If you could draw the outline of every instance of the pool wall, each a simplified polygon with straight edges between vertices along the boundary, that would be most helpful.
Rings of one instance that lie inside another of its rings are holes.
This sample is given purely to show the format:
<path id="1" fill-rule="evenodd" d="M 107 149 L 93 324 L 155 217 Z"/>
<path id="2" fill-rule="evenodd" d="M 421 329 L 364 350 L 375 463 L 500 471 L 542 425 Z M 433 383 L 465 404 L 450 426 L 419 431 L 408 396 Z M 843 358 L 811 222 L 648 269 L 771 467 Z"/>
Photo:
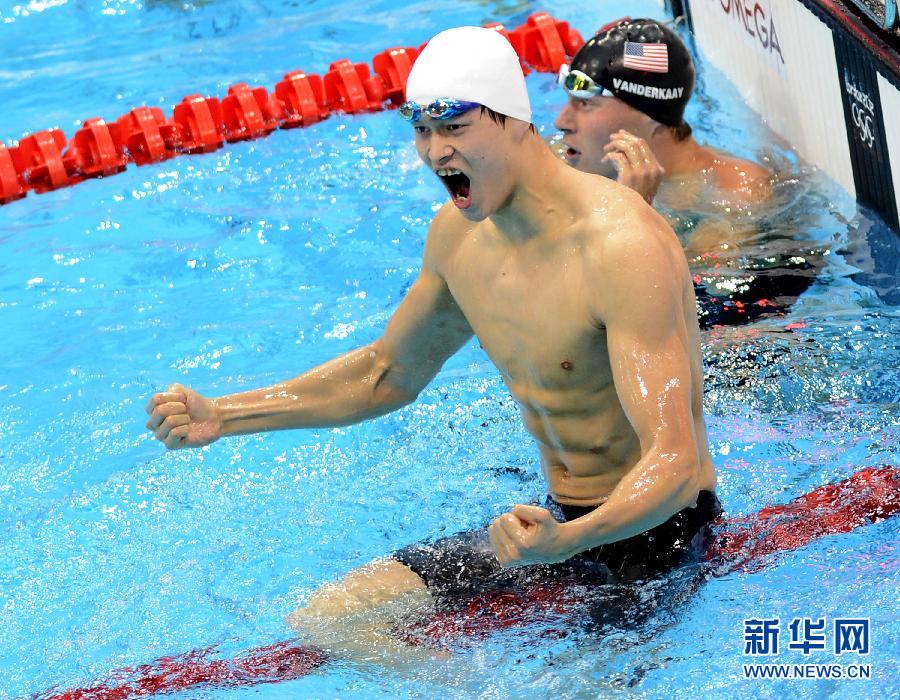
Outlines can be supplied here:
<path id="1" fill-rule="evenodd" d="M 878 212 L 895 231 L 900 230 L 897 195 L 900 189 L 900 59 L 895 48 L 897 39 L 869 28 L 853 12 L 830 0 L 685 0 L 684 9 L 689 17 L 698 47 L 736 86 L 748 104 L 807 161 L 819 167 L 862 203 Z"/>

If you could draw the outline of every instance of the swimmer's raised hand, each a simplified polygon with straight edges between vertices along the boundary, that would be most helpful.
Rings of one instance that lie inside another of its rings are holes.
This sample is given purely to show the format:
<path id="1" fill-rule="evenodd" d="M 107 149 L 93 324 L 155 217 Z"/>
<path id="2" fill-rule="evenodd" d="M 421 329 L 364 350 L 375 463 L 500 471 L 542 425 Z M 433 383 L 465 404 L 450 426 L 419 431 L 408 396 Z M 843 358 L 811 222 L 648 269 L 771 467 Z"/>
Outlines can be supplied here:
<path id="1" fill-rule="evenodd" d="M 178 449 L 186 447 L 199 447 L 209 444 L 220 437 L 222 430 L 221 421 L 214 403 L 196 392 L 179 384 L 173 384 L 165 391 L 153 395 L 147 405 L 146 410 L 150 417 L 145 426 L 169 449 Z"/>
<path id="2" fill-rule="evenodd" d="M 564 561 L 578 552 L 565 529 L 565 524 L 559 523 L 547 509 L 538 506 L 516 505 L 511 512 L 505 514 L 494 520 L 488 529 L 490 540 L 500 564 L 505 567 L 513 567 L 539 563 L 555 563 Z"/>
<path id="3" fill-rule="evenodd" d="M 639 193 L 651 205 L 665 172 L 646 141 L 624 130 L 620 130 L 612 135 L 610 141 L 604 148 L 606 154 L 602 160 L 613 164 L 618 172 L 617 181 Z"/>

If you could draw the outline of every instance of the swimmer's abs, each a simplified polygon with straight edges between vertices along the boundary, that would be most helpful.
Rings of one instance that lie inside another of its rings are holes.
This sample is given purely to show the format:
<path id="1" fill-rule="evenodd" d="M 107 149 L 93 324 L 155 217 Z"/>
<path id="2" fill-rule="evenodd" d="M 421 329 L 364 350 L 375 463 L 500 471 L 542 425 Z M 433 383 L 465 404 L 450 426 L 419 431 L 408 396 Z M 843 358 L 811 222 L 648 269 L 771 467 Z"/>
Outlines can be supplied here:
<path id="1" fill-rule="evenodd" d="M 600 415 L 580 416 L 544 416 L 542 420 L 535 413 L 523 409 L 522 413 L 525 425 L 537 442 L 540 453 L 542 467 L 550 493 L 558 502 L 573 505 L 598 505 L 606 499 L 622 478 L 640 459 L 640 445 L 636 435 L 621 411 L 606 411 Z"/>
<path id="2" fill-rule="evenodd" d="M 567 455 L 562 460 L 556 450 L 549 451 L 542 448 L 541 453 L 542 470 L 546 480 L 549 493 L 557 502 L 569 505 L 586 506 L 594 506 L 603 503 L 629 469 L 637 460 L 615 467 L 609 466 L 605 460 L 592 459 L 583 455 Z M 597 462 L 603 462 L 602 468 Z"/>

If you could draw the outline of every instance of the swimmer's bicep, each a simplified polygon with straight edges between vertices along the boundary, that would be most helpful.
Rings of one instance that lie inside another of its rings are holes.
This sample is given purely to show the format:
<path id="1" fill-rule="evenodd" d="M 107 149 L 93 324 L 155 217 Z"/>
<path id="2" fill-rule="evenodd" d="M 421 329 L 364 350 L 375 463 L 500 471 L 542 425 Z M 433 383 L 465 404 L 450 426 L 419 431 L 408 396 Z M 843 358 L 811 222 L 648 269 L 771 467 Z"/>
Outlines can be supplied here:
<path id="1" fill-rule="evenodd" d="M 605 292 L 602 305 L 598 307 L 599 321 L 605 327 L 610 361 L 617 393 L 628 418 L 642 442 L 680 443 L 693 433 L 691 356 L 693 352 L 688 331 L 689 320 L 685 316 L 684 293 L 686 262 L 675 258 L 668 246 L 645 241 L 639 250 L 628 250 L 627 246 L 620 246 L 615 256 L 608 256 L 603 273 Z"/>
<path id="2" fill-rule="evenodd" d="M 690 439 L 693 434 L 691 365 L 690 356 L 680 335 L 674 327 L 667 333 L 656 333 L 651 337 L 627 325 L 613 324 L 607 327 L 608 352 L 616 391 L 625 414 L 644 447 L 652 445 L 664 451 L 691 449 Z"/>
<path id="3" fill-rule="evenodd" d="M 660 524 L 696 499 L 696 481 L 700 466 L 698 445 L 691 412 L 691 376 L 688 358 L 674 328 L 650 340 L 630 327 L 613 325 L 608 332 L 610 358 L 614 373 L 615 388 L 623 409 L 639 440 L 640 458 L 622 478 L 604 505 L 606 522 L 620 532 L 644 531 Z"/>

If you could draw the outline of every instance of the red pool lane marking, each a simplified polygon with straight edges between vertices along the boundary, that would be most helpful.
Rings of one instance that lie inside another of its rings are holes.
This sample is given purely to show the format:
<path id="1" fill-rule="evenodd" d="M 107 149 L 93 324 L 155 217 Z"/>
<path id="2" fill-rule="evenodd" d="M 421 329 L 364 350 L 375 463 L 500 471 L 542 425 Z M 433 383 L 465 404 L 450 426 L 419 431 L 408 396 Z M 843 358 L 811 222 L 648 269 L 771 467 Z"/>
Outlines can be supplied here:
<path id="1" fill-rule="evenodd" d="M 849 532 L 862 525 L 884 519 L 900 511 L 900 469 L 887 466 L 879 468 L 867 468 L 838 483 L 822 486 L 784 505 L 768 507 L 749 517 L 726 520 L 716 526 L 716 536 L 707 551 L 706 559 L 719 562 L 726 566 L 725 572 L 740 570 L 757 571 L 764 567 L 766 558 L 775 553 L 797 549 L 820 537 Z"/>
<path id="2" fill-rule="evenodd" d="M 885 519 L 900 512 L 900 469 L 894 467 L 867 468 L 838 483 L 822 486 L 786 504 L 765 508 L 750 516 L 723 520 L 714 524 L 714 538 L 707 551 L 707 560 L 718 565 L 711 575 L 718 577 L 736 571 L 756 571 L 764 567 L 770 554 L 794 550 L 824 536 L 849 532 L 860 526 Z M 40 696 L 42 700 L 125 700 L 187 689 L 239 687 L 301 678 L 328 660 L 324 653 L 289 640 L 250 650 L 231 660 L 204 660 L 211 653 L 208 649 L 156 660 L 152 663 L 112 673 L 114 680 L 96 686 Z M 577 593 L 564 580 L 518 592 L 500 591 L 474 596 L 461 610 L 435 613 L 403 634 L 403 638 L 413 644 L 436 642 L 441 645 L 452 639 L 483 637 L 495 631 L 516 627 L 534 621 L 565 615 L 578 600 Z"/>
<path id="3" fill-rule="evenodd" d="M 426 644 L 430 646 L 446 647 L 448 641 L 460 639 L 479 639 L 487 637 L 491 633 L 549 619 L 557 620 L 572 610 L 579 600 L 577 592 L 569 581 L 561 580 L 553 582 L 544 582 L 540 586 L 516 591 L 495 591 L 477 595 L 460 609 L 433 613 L 428 619 L 403 632 L 400 637 L 407 643 L 414 646 Z"/>
<path id="4" fill-rule="evenodd" d="M 253 649 L 231 660 L 204 660 L 207 651 L 195 651 L 172 657 L 164 657 L 153 662 L 115 672 L 116 681 L 87 688 L 74 689 L 43 697 L 47 700 L 127 700 L 160 693 L 200 688 L 233 688 L 301 678 L 326 661 L 326 657 L 322 652 L 285 641 Z M 130 677 L 124 681 L 119 680 L 122 676 Z"/>

